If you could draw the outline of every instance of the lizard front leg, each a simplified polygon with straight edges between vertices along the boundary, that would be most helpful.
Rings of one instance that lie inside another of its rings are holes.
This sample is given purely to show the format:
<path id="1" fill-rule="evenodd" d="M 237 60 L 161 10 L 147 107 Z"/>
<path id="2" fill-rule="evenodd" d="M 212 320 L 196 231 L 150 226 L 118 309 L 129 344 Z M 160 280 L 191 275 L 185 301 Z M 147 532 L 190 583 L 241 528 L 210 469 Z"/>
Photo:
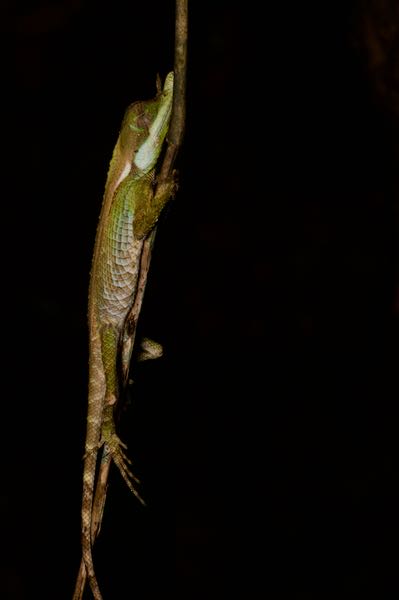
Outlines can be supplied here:
<path id="1" fill-rule="evenodd" d="M 133 229 L 136 239 L 142 239 L 150 233 L 156 224 L 163 209 L 174 194 L 176 190 L 177 186 L 175 174 L 172 177 L 158 186 L 155 194 L 152 193 L 152 189 L 145 177 L 142 178 L 144 183 L 148 188 L 147 194 L 141 193 L 138 198 L 135 217 L 133 225 Z M 146 176 L 153 180 L 153 173 Z"/>

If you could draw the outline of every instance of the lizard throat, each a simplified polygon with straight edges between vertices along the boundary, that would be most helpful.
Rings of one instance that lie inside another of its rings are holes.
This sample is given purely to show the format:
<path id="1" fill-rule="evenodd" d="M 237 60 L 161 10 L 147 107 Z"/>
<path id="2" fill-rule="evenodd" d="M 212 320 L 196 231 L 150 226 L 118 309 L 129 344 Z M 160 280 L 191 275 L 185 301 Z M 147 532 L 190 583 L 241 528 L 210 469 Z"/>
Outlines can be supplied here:
<path id="1" fill-rule="evenodd" d="M 164 103 L 160 108 L 156 117 L 150 128 L 149 134 L 147 138 L 140 147 L 137 152 L 133 163 L 142 171 L 146 173 L 153 168 L 160 153 L 164 136 L 165 136 L 168 123 L 171 115 L 172 103 L 170 101 Z"/>

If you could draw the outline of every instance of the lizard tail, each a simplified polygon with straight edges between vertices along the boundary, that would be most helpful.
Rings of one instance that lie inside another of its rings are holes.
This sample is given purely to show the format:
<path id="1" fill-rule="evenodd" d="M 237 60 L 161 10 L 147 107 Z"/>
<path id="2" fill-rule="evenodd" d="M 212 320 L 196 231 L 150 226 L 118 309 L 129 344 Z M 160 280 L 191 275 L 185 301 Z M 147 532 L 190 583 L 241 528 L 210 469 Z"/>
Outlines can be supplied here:
<path id="1" fill-rule="evenodd" d="M 91 590 L 95 600 L 103 600 L 97 580 L 94 569 L 92 553 L 92 537 L 91 532 L 92 510 L 94 491 L 94 484 L 97 452 L 91 452 L 85 456 L 84 475 L 83 499 L 82 506 L 82 544 L 83 558 Z"/>

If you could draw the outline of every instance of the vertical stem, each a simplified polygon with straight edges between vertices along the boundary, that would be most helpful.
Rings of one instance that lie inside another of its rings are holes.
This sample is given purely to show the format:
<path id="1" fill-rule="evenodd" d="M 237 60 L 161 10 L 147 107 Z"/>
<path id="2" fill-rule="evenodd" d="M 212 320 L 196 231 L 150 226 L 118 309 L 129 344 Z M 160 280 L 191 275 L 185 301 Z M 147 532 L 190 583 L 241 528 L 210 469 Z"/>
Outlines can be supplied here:
<path id="1" fill-rule="evenodd" d="M 172 114 L 167 141 L 168 144 L 161 170 L 159 179 L 162 181 L 170 176 L 172 172 L 175 160 L 183 139 L 185 124 L 186 103 L 185 99 L 186 93 L 187 49 L 188 29 L 188 0 L 176 0 L 175 31 L 174 79 L 174 92 Z"/>
<path id="2" fill-rule="evenodd" d="M 166 151 L 158 179 L 158 185 L 168 179 L 172 174 L 175 161 L 183 139 L 185 120 L 185 101 L 187 58 L 188 17 L 188 0 L 176 0 L 175 25 L 174 87 L 173 107 L 170 126 L 168 134 Z M 97 479 L 92 512 L 92 541 L 93 545 L 100 530 L 101 526 L 107 491 L 109 471 L 112 459 L 103 452 L 102 459 Z M 145 240 L 141 260 L 140 271 L 139 292 L 130 313 L 127 318 L 137 324 L 141 309 L 144 292 L 151 260 L 153 242 L 156 234 L 156 227 Z M 87 578 L 84 563 L 82 559 L 75 586 L 73 600 L 82 600 Z M 126 383 L 128 374 L 124 374 Z"/>

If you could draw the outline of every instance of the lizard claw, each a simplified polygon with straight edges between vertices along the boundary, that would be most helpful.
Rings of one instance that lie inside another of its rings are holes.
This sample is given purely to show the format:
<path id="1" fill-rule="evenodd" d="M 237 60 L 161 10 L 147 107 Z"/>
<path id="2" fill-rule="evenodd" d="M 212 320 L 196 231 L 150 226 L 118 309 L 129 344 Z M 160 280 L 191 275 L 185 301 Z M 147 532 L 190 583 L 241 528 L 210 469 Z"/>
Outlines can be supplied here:
<path id="1" fill-rule="evenodd" d="M 140 482 L 138 478 L 133 474 L 128 465 L 132 464 L 131 460 L 129 459 L 124 451 L 127 449 L 127 445 L 121 441 L 119 437 L 114 432 L 106 443 L 112 458 L 127 485 L 136 498 L 145 506 L 145 503 L 134 486 L 133 482 L 139 484 Z"/>

